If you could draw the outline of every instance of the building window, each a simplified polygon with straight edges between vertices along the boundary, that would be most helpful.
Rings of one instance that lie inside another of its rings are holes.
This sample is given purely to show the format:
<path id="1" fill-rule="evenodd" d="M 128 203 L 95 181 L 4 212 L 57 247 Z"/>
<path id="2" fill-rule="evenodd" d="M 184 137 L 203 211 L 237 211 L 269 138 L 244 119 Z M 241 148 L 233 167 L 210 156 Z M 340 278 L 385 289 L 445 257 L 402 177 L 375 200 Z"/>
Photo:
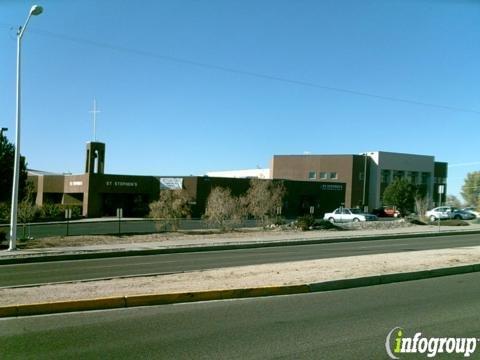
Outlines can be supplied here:
<path id="1" fill-rule="evenodd" d="M 422 172 L 422 174 L 421 183 L 427 185 L 430 183 L 431 174 L 427 172 Z"/>
<path id="2" fill-rule="evenodd" d="M 382 170 L 381 173 L 381 181 L 383 184 L 387 184 L 390 183 L 390 179 L 391 171 L 389 170 Z"/>
<path id="3" fill-rule="evenodd" d="M 408 175 L 408 180 L 413 184 L 417 184 L 418 180 L 418 172 L 409 172 Z"/>
<path id="4" fill-rule="evenodd" d="M 393 179 L 394 181 L 397 180 L 403 179 L 405 175 L 405 172 L 403 171 L 394 171 L 393 174 Z"/>
<path id="5" fill-rule="evenodd" d="M 332 179 L 337 179 L 338 177 L 336 172 L 330 172 L 329 174 L 329 178 Z"/>
<path id="6" fill-rule="evenodd" d="M 308 175 L 308 179 L 311 180 L 315 180 L 316 178 L 316 172 L 314 171 L 309 171 Z"/>
<path id="7" fill-rule="evenodd" d="M 364 179 L 364 173 L 363 172 L 359 172 L 359 181 L 363 181 Z"/>
<path id="8" fill-rule="evenodd" d="M 320 172 L 319 174 L 319 178 L 322 179 L 328 179 L 328 173 L 326 172 Z"/>

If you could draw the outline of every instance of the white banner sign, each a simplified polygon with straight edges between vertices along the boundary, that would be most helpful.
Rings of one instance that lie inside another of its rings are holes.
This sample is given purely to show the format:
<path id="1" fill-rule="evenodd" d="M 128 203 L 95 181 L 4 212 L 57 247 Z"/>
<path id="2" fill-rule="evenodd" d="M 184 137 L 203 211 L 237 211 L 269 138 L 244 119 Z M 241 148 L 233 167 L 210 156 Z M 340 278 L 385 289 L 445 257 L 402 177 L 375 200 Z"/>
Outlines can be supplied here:
<path id="1" fill-rule="evenodd" d="M 163 190 L 167 190 L 165 189 L 172 190 L 181 190 L 183 187 L 183 178 L 160 178 L 160 189 Z"/>

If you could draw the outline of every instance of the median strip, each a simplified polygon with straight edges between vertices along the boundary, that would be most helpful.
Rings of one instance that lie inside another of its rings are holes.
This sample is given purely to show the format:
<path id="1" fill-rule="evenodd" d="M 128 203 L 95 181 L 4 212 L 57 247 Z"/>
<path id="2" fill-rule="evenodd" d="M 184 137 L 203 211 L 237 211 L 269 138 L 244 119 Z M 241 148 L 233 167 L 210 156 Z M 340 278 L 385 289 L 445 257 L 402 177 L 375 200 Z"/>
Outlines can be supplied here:
<path id="1" fill-rule="evenodd" d="M 124 296 L 108 298 L 89 299 L 69 301 L 19 305 L 0 307 L 0 317 L 13 317 L 37 315 L 57 313 L 112 309 L 173 304 L 193 302 L 272 296 L 300 294 L 348 289 L 353 288 L 424 279 L 436 277 L 475 272 L 480 271 L 480 264 L 472 265 L 397 274 L 379 275 L 359 278 L 338 280 L 309 284 L 289 286 L 281 286 L 254 288 L 246 288 L 223 290 L 192 292 L 168 294 L 151 294 L 131 296 Z"/>
<path id="2" fill-rule="evenodd" d="M 181 253 L 202 252 L 260 248 L 272 247 L 338 243 L 344 243 L 362 241 L 409 239 L 420 237 L 430 237 L 462 235 L 473 235 L 480 234 L 480 229 L 476 225 L 474 230 L 444 230 L 440 233 L 435 227 L 413 232 L 386 232 L 363 234 L 347 234 L 342 231 L 342 236 L 333 236 L 329 233 L 300 233 L 294 238 L 275 238 L 262 240 L 255 237 L 247 239 L 228 239 L 228 241 L 207 240 L 207 242 L 199 243 L 190 242 L 182 240 L 174 244 L 166 244 L 159 242 L 132 244 L 113 244 L 105 248 L 86 247 L 54 248 L 48 248 L 43 252 L 39 252 L 39 249 L 21 250 L 12 253 L 6 251 L 0 252 L 0 265 L 42 262 L 91 259 L 151 255 Z"/>
<path id="3" fill-rule="evenodd" d="M 255 265 L 187 272 L 160 276 L 138 277 L 60 284 L 51 284 L 34 287 L 20 288 L 0 288 L 0 317 L 20 316 L 73 311 L 80 311 L 178 303 L 293 294 L 336 290 L 453 275 L 480 271 L 480 247 L 461 248 L 419 251 L 413 252 L 381 254 Z"/>

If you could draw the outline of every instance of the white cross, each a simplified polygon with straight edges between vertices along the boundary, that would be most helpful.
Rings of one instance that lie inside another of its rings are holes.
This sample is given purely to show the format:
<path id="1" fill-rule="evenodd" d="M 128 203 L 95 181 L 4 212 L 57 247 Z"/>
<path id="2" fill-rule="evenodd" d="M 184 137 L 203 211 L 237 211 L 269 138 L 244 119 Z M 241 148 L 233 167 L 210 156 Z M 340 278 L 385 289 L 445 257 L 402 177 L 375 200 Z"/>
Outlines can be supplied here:
<path id="1" fill-rule="evenodd" d="M 93 101 L 93 110 L 88 111 L 93 114 L 93 136 L 95 142 L 96 140 L 96 114 L 101 112 L 98 110 L 97 109 L 96 102 L 96 98 L 94 98 Z"/>

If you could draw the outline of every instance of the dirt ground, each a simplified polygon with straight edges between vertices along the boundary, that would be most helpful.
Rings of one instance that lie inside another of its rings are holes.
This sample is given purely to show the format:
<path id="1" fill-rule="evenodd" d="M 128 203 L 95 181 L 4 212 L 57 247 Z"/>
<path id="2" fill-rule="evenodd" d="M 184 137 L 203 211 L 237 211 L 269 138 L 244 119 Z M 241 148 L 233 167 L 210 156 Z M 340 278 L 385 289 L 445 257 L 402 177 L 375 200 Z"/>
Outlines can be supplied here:
<path id="1" fill-rule="evenodd" d="M 174 274 L 67 283 L 15 288 L 0 288 L 0 302 L 1 306 L 96 298 L 148 294 L 162 294 L 214 290 L 305 284 L 393 273 L 398 273 L 480 263 L 480 247 L 461 248 L 356 256 L 339 258 L 279 263 L 184 272 Z"/>
<path id="2" fill-rule="evenodd" d="M 160 243 L 172 240 L 213 240 L 227 237 L 232 240 L 255 237 L 259 240 L 266 238 L 285 237 L 297 236 L 300 235 L 310 237 L 313 235 L 322 235 L 338 231 L 338 229 L 306 231 L 302 231 L 297 229 L 284 227 L 264 228 L 244 228 L 226 232 L 211 230 L 199 230 L 133 235 L 124 235 L 120 237 L 108 235 L 94 235 L 61 237 L 61 236 L 43 238 L 31 240 L 18 244 L 20 249 L 30 249 L 97 245 L 114 244 L 128 244 L 152 242 L 156 242 Z M 416 227 L 422 228 L 421 226 L 412 224 L 403 220 L 395 221 L 383 221 L 367 223 L 346 224 L 341 230 L 351 232 L 358 230 L 385 230 Z"/>
<path id="3" fill-rule="evenodd" d="M 227 236 L 234 239 L 239 239 L 254 236 L 260 236 L 274 233 L 274 231 L 257 228 L 253 229 L 245 229 L 226 232 L 214 231 L 196 231 L 174 232 L 157 233 L 136 235 L 122 235 L 121 237 L 108 235 L 89 235 L 79 236 L 59 237 L 61 236 L 43 238 L 27 241 L 19 246 L 23 249 L 28 249 L 41 248 L 79 246 L 110 244 L 125 244 L 153 242 L 162 242 L 172 240 L 211 239 L 223 238 Z M 277 234 L 281 231 L 275 231 Z"/>

